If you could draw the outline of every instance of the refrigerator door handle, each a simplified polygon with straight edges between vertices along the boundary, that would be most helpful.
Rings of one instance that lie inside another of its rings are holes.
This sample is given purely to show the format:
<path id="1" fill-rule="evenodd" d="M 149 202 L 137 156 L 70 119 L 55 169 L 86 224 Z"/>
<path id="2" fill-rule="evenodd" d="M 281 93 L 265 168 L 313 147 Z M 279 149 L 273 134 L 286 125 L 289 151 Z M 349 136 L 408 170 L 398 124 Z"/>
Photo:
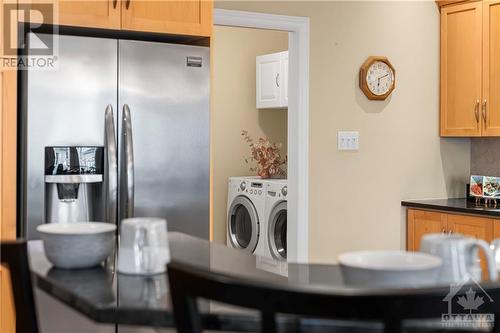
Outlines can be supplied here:
<path id="1" fill-rule="evenodd" d="M 106 221 L 110 223 L 117 223 L 117 183 L 118 179 L 117 172 L 118 167 L 117 158 L 117 146 L 116 142 L 113 109 L 111 105 L 108 105 L 105 110 L 105 136 L 104 138 L 105 150 L 106 178 L 106 202 L 105 207 Z"/>
<path id="2" fill-rule="evenodd" d="M 122 138 L 123 142 L 122 147 L 122 163 L 121 182 L 122 180 L 121 193 L 122 198 L 121 203 L 122 205 L 120 209 L 122 212 L 124 218 L 133 217 L 134 211 L 134 167 L 133 144 L 131 114 L 129 106 L 126 103 L 123 107 L 122 118 Z"/>

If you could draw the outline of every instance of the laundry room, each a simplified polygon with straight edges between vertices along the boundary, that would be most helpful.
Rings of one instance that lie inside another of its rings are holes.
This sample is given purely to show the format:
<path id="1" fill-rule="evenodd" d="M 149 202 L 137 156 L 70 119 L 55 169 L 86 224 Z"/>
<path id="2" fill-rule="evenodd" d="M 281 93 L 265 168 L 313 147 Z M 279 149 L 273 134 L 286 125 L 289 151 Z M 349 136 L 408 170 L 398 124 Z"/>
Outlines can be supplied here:
<path id="1" fill-rule="evenodd" d="M 214 76 L 211 126 L 212 150 L 213 222 L 212 233 L 214 241 L 245 250 L 254 254 L 286 261 L 287 184 L 288 92 L 288 32 L 282 31 L 215 25 L 212 60 Z"/>

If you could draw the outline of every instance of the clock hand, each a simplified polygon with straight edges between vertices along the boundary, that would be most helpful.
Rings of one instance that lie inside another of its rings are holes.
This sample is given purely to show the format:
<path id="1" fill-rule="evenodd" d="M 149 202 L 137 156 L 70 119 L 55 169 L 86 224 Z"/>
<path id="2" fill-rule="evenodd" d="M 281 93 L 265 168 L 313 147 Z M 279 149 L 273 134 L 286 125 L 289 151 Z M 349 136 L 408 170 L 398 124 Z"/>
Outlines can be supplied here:
<path id="1" fill-rule="evenodd" d="M 379 88 L 380 84 L 380 80 L 388 76 L 389 76 L 389 74 L 385 74 L 387 75 L 384 75 L 378 78 L 377 81 L 377 85 Z"/>

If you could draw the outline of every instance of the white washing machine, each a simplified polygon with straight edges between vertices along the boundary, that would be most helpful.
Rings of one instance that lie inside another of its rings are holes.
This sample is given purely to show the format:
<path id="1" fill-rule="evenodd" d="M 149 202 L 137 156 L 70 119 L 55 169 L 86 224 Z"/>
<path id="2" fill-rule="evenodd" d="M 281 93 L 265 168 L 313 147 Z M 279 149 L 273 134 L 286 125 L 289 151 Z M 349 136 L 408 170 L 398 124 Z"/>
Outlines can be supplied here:
<path id="1" fill-rule="evenodd" d="M 257 257 L 256 267 L 260 269 L 285 276 L 288 276 L 287 249 L 287 195 L 288 193 L 287 180 L 278 180 L 274 179 L 267 182 L 266 195 L 265 219 L 261 225 L 261 239 L 264 244 L 264 255 Z"/>
<path id="2" fill-rule="evenodd" d="M 266 200 L 266 207 L 265 211 L 266 221 L 266 242 L 265 255 L 271 257 L 276 260 L 283 261 L 287 261 L 287 204 L 288 184 L 287 180 L 272 180 L 267 183 Z"/>
<path id="3" fill-rule="evenodd" d="M 262 236 L 262 226 L 265 214 L 267 180 L 263 180 L 259 177 L 231 177 L 229 180 L 228 194 L 227 231 L 227 245 L 231 247 L 241 249 L 257 255 L 264 255 L 265 244 L 265 240 Z"/>

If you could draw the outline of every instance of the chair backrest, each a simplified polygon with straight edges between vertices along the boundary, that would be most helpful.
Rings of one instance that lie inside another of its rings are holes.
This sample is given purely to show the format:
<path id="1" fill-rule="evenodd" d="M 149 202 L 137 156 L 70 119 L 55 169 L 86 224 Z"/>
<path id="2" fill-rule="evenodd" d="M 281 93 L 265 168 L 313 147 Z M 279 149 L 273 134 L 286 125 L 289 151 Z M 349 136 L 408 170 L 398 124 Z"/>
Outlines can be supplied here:
<path id="1" fill-rule="evenodd" d="M 10 274 L 11 283 L 13 291 L 14 300 L 16 315 L 16 333 L 38 333 L 38 324 L 35 303 L 32 286 L 31 277 L 28 260 L 27 245 L 26 241 L 18 240 L 20 241 L 2 241 L 0 244 L 0 258 L 2 265 L 8 266 Z"/>
<path id="2" fill-rule="evenodd" d="M 354 291 L 336 295 L 332 293 L 328 294 L 314 291 L 308 292 L 288 286 L 283 287 L 269 286 L 259 282 L 207 271 L 177 262 L 171 262 L 168 266 L 168 272 L 170 288 L 176 326 L 179 333 L 198 333 L 203 331 L 201 315 L 196 301 L 200 298 L 260 311 L 261 317 L 261 331 L 266 333 L 277 332 L 276 315 L 288 314 L 303 317 L 327 319 L 343 319 L 361 321 L 375 321 L 384 323 L 384 332 L 402 332 L 402 324 L 405 319 L 428 318 L 439 318 L 447 312 L 447 303 L 443 301 L 443 297 L 446 293 L 446 289 L 430 289 L 426 292 L 409 289 L 403 292 L 399 291 L 381 290 L 370 295 L 358 294 Z M 500 296 L 500 288 L 487 290 L 492 297 Z M 498 308 L 493 304 L 484 311 L 500 312 Z M 495 333 L 499 327 L 495 325 Z M 468 331 L 464 328 L 461 332 Z"/>

